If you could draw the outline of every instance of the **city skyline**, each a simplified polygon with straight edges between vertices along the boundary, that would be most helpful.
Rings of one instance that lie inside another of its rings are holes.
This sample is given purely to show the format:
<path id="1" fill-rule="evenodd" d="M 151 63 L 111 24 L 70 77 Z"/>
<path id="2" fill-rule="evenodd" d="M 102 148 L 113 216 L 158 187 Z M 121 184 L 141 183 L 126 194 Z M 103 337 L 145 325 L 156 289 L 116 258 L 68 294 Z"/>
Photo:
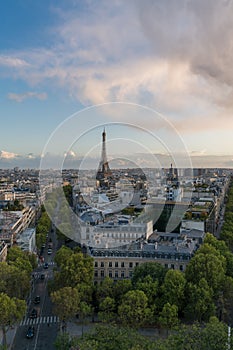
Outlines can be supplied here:
<path id="1" fill-rule="evenodd" d="M 52 0 L 40 3 L 27 0 L 26 1 L 2 2 L 0 8 L 5 17 L 1 22 L 0 84 L 1 88 L 1 113 L 0 167 L 39 167 L 40 157 L 51 135 L 75 113 L 87 113 L 86 108 L 97 105 L 88 116 L 82 118 L 82 133 L 86 133 L 85 143 L 79 140 L 78 150 L 65 147 L 69 132 L 64 133 L 64 144 L 59 140 L 50 151 L 53 156 L 63 158 L 69 154 L 73 161 L 81 161 L 82 157 L 88 158 L 90 150 L 87 146 L 92 140 L 95 151 L 89 158 L 99 160 L 99 131 L 106 124 L 109 139 L 140 140 L 141 146 L 147 143 L 147 133 L 139 131 L 143 126 L 166 144 L 167 140 L 175 145 L 178 134 L 193 162 L 193 166 L 233 167 L 233 141 L 231 134 L 233 123 L 232 87 L 233 81 L 232 57 L 233 51 L 232 41 L 233 23 L 231 16 L 233 5 L 231 1 L 219 0 L 214 2 L 204 1 L 146 1 L 142 3 L 138 1 L 125 2 L 121 1 L 58 1 Z M 158 144 L 148 143 L 147 148 L 150 152 L 143 152 L 140 148 L 135 151 L 129 147 L 128 154 L 131 160 L 138 162 L 138 154 L 144 155 L 144 160 L 148 154 L 167 154 Z M 159 124 L 158 119 L 148 116 L 147 108 L 164 117 L 169 123 Z M 117 112 L 111 102 L 139 107 L 134 109 L 120 108 Z M 118 145 L 117 156 L 124 156 L 125 147 Z M 131 127 L 126 128 L 125 123 L 134 124 L 138 131 Z M 118 123 L 118 128 L 112 128 L 111 123 Z M 116 156 L 109 147 L 109 156 Z M 77 125 L 77 140 L 80 132 Z M 91 132 L 94 126 L 97 133 Z M 101 109 L 101 105 L 108 106 Z M 170 133 L 169 128 L 175 131 Z"/>

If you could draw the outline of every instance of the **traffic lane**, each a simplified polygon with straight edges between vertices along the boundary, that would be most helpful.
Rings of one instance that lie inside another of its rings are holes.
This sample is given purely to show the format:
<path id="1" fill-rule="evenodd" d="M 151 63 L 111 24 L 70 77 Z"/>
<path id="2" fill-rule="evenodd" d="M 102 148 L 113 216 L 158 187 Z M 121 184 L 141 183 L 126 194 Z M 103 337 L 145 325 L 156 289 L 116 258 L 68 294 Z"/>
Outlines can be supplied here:
<path id="1" fill-rule="evenodd" d="M 18 327 L 14 340 L 12 347 L 12 350 L 45 350 L 43 349 L 50 350 L 55 350 L 54 342 L 55 342 L 57 336 L 58 330 L 58 324 L 50 324 L 49 326 L 46 324 L 41 324 L 37 325 L 34 325 L 35 331 L 33 338 L 29 339 L 26 336 L 29 326 L 22 326 Z"/>

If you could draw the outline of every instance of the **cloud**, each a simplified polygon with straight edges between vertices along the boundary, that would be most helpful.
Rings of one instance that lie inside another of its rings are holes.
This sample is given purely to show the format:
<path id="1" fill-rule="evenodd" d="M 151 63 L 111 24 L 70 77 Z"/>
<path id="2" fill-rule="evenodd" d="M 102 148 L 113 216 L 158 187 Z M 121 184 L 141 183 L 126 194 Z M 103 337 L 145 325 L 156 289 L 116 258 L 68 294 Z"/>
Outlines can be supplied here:
<path id="1" fill-rule="evenodd" d="M 233 2 L 224 0 L 209 1 L 205 0 L 188 1 L 184 0 L 163 1 L 151 0 L 128 2 L 118 0 L 109 2 L 105 1 L 100 2 L 90 1 L 85 2 L 81 11 L 75 7 L 75 0 L 71 9 L 55 9 L 54 13 L 60 16 L 60 24 L 51 30 L 54 42 L 50 49 L 43 47 L 17 52 L 7 56 L 0 56 L 0 65 L 18 68 L 13 72 L 9 69 L 8 74 L 26 81 L 31 86 L 43 85 L 47 88 L 48 84 L 64 89 L 74 98 L 78 100 L 84 105 L 96 104 L 112 101 L 128 101 L 150 106 L 169 116 L 179 130 L 192 132 L 202 129 L 224 127 L 224 123 L 219 120 L 229 121 L 233 111 L 233 23 L 232 18 Z M 10 93 L 8 97 L 20 102 L 29 97 L 46 98 L 46 96 L 37 93 L 15 94 Z"/>
<path id="2" fill-rule="evenodd" d="M 1 151 L 0 152 L 0 159 L 13 159 L 18 157 L 18 154 L 10 152 L 8 152 L 3 150 Z"/>
<path id="3" fill-rule="evenodd" d="M 28 92 L 20 94 L 14 93 L 8 93 L 8 96 L 7 94 L 8 99 L 13 100 L 20 103 L 27 99 L 34 98 L 41 100 L 43 100 L 47 99 L 47 94 L 44 92 L 40 93 L 34 92 Z"/>
<path id="4" fill-rule="evenodd" d="M 17 57 L 11 56 L 13 57 L 9 56 L 0 55 L 0 66 L 6 66 L 12 68 L 17 68 L 24 67 L 28 66 L 28 63 L 23 59 L 21 59 Z"/>

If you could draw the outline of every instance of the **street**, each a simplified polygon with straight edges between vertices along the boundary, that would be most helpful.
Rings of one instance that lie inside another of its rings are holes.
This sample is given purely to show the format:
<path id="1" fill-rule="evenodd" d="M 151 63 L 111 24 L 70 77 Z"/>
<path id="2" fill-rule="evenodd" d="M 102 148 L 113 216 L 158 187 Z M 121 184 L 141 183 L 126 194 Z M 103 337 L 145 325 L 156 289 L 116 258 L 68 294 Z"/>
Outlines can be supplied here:
<path id="1" fill-rule="evenodd" d="M 59 320 L 57 316 L 53 315 L 52 310 L 52 304 L 48 294 L 47 285 L 49 280 L 53 279 L 53 270 L 54 264 L 53 260 L 56 250 L 56 240 L 54 232 L 49 234 L 43 254 L 44 259 L 44 263 L 40 263 L 38 267 L 33 271 L 32 278 L 32 283 L 30 296 L 28 304 L 27 313 L 18 326 L 12 348 L 14 350 L 55 350 L 54 344 L 59 328 Z M 30 325 L 33 325 L 35 330 L 34 335 L 31 339 L 26 338 L 27 331 Z M 52 254 L 48 256 L 48 244 L 51 237 L 54 247 Z M 37 318 L 30 318 L 30 314 L 33 309 L 37 309 Z M 36 296 L 40 296 L 40 302 L 37 304 L 33 303 Z M 44 269 L 44 265 L 47 261 L 48 265 L 48 269 Z M 41 274 L 44 274 L 44 279 L 41 279 Z"/>

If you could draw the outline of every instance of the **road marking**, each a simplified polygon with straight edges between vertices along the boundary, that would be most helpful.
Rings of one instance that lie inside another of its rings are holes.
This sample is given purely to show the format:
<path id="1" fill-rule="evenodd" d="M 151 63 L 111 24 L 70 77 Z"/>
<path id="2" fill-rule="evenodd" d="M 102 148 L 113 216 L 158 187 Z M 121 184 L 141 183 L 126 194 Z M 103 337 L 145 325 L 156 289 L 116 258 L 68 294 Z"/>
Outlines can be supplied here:
<path id="1" fill-rule="evenodd" d="M 24 318 L 20 323 L 19 326 L 33 325 L 38 324 L 36 325 L 47 323 L 57 323 L 59 322 L 59 318 L 56 316 L 43 316 L 35 319 L 28 318 Z"/>

